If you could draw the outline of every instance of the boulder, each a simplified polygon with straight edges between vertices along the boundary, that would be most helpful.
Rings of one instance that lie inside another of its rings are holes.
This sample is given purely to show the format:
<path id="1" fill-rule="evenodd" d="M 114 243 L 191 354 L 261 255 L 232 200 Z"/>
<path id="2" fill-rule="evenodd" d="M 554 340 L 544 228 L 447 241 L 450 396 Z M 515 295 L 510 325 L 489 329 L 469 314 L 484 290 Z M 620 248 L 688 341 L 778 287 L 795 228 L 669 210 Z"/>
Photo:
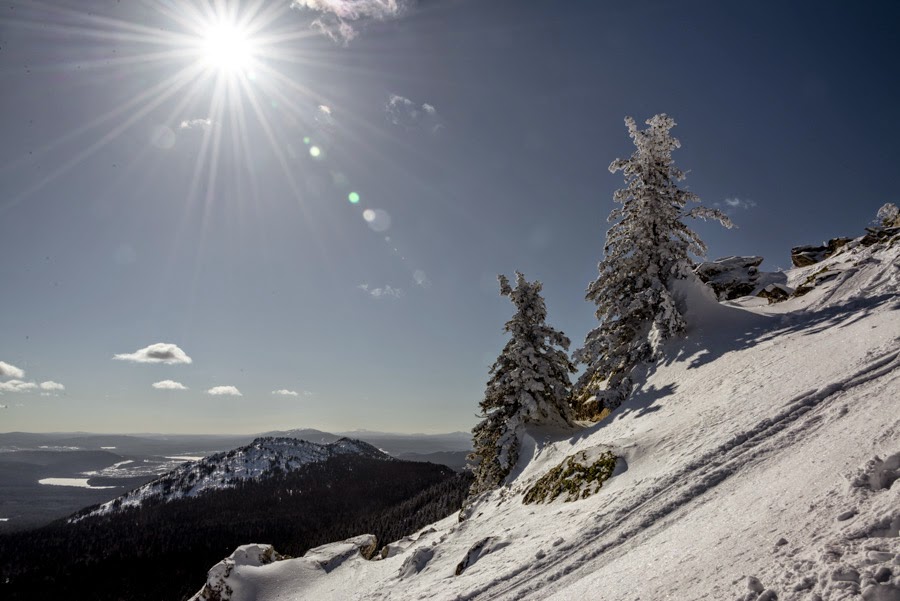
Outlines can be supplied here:
<path id="1" fill-rule="evenodd" d="M 235 592 L 229 582 L 229 578 L 237 566 L 260 566 L 284 559 L 271 545 L 250 544 L 238 547 L 229 557 L 219 562 L 209 570 L 206 583 L 193 599 L 197 601 L 229 601 Z"/>
<path id="2" fill-rule="evenodd" d="M 377 541 L 375 535 L 365 534 L 341 541 L 327 544 L 311 549 L 304 554 L 303 558 L 317 563 L 326 572 L 330 572 L 349 559 L 359 555 L 366 559 L 371 559 L 377 551 Z"/>
<path id="3" fill-rule="evenodd" d="M 900 235 L 900 226 L 893 227 L 866 227 L 867 234 L 860 240 L 860 244 L 864 246 L 871 246 L 877 243 L 887 241 L 899 235 Z"/>
<path id="4" fill-rule="evenodd" d="M 770 304 L 787 300 L 793 292 L 790 288 L 776 283 L 767 286 L 757 293 L 757 296 L 767 299 Z"/>
<path id="5" fill-rule="evenodd" d="M 796 267 L 804 267 L 812 265 L 832 256 L 853 239 L 850 238 L 834 238 L 821 245 L 808 245 L 795 247 L 791 249 L 791 256 L 792 264 Z"/>
<path id="6" fill-rule="evenodd" d="M 711 287 L 720 301 L 733 299 L 752 294 L 757 286 L 759 275 L 758 267 L 764 259 L 758 256 L 730 256 L 724 258 L 702 263 L 695 268 L 695 272 L 699 279 Z"/>

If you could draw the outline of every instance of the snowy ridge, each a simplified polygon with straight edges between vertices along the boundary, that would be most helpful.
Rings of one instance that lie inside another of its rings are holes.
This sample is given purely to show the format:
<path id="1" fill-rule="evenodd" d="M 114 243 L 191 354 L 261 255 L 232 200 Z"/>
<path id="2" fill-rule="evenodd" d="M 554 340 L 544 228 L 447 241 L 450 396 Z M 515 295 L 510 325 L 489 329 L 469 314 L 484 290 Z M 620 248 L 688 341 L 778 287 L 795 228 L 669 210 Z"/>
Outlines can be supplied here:
<path id="1" fill-rule="evenodd" d="M 127 507 L 136 506 L 151 498 L 163 498 L 170 500 L 196 496 L 207 491 L 232 487 L 245 480 L 260 479 L 278 472 L 288 472 L 313 463 L 323 462 L 333 457 L 352 454 L 383 460 L 394 460 L 370 444 L 357 440 L 343 438 L 331 443 L 321 444 L 285 437 L 260 437 L 248 445 L 230 451 L 218 453 L 196 461 L 188 462 L 151 482 L 107 503 L 88 513 L 76 516 L 75 520 L 94 515 L 102 515 Z"/>
<path id="2" fill-rule="evenodd" d="M 895 240 L 868 246 L 854 242 L 824 261 L 779 275 L 788 289 L 811 288 L 780 303 L 761 305 L 755 296 L 719 304 L 707 287 L 688 281 L 673 292 L 687 319 L 687 336 L 666 344 L 663 361 L 637 376 L 638 390 L 610 418 L 575 434 L 531 429 L 507 485 L 476 498 L 459 519 L 453 515 L 367 559 L 358 553 L 326 573 L 310 558 L 291 559 L 262 566 L 237 566 L 228 578 L 240 600 L 311 599 L 323 600 L 488 599 L 683 600 L 900 601 L 900 336 L 900 244 Z M 574 453 L 609 449 L 621 458 L 616 472 L 595 495 L 576 502 L 523 505 L 522 496 L 535 481 Z"/>

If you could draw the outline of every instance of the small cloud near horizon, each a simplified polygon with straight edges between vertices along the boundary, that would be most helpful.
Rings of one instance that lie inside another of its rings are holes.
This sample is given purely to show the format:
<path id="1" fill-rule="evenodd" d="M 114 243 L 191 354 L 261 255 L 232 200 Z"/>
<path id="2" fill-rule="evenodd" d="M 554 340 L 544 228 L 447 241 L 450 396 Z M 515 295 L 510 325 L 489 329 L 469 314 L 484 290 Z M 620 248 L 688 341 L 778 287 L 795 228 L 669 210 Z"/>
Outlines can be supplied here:
<path id="1" fill-rule="evenodd" d="M 188 388 L 179 382 L 171 380 L 163 380 L 152 384 L 152 388 L 160 390 L 188 390 Z"/>
<path id="2" fill-rule="evenodd" d="M 0 382 L 0 393 L 7 392 L 15 393 L 28 392 L 37 389 L 38 385 L 34 382 L 28 382 L 17 379 L 13 379 L 5 382 Z"/>
<path id="3" fill-rule="evenodd" d="M 367 284 L 364 283 L 357 286 L 358 289 L 362 290 L 372 297 L 377 299 L 386 298 L 400 299 L 403 295 L 403 291 L 401 289 L 392 287 L 388 285 L 381 287 L 372 288 Z"/>
<path id="4" fill-rule="evenodd" d="M 234 386 L 227 385 L 225 386 L 216 386 L 206 391 L 208 395 L 219 396 L 225 395 L 236 396 L 243 396 L 241 392 Z"/>
<path id="5" fill-rule="evenodd" d="M 17 367 L 2 361 L 0 361 L 0 378 L 8 378 L 21 379 L 25 377 L 25 371 Z"/>
<path id="6" fill-rule="evenodd" d="M 284 396 L 289 396 L 296 397 L 300 395 L 297 391 L 286 389 L 273 390 L 272 393 L 273 395 Z"/>
<path id="7" fill-rule="evenodd" d="M 113 359 L 138 363 L 151 363 L 171 365 L 176 364 L 188 364 L 192 363 L 192 359 L 181 349 L 177 345 L 169 343 L 155 343 L 131 353 L 121 354 L 114 355 Z"/>
<path id="8" fill-rule="evenodd" d="M 39 384 L 42 391 L 56 392 L 65 390 L 65 386 L 60 383 L 52 381 L 46 381 Z"/>

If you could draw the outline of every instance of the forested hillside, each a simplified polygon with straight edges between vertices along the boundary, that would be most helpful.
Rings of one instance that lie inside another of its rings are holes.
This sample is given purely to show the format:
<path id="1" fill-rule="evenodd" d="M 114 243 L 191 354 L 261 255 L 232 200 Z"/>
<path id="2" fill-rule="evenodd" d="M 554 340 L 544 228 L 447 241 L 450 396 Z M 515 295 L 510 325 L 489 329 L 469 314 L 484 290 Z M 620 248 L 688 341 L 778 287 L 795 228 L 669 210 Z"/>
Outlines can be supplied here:
<path id="1" fill-rule="evenodd" d="M 317 545 L 365 532 L 375 533 L 379 541 L 394 541 L 459 509 L 472 479 L 443 466 L 426 463 L 382 460 L 344 454 L 291 472 L 281 472 L 261 481 L 246 480 L 231 488 L 211 491 L 198 496 L 166 502 L 158 499 L 111 514 L 88 518 L 72 524 L 62 520 L 40 529 L 0 537 L 0 579 L 3 599 L 46 599 L 137 600 L 186 599 L 202 585 L 207 568 L 240 544 L 250 540 L 275 544 L 281 552 L 296 556 Z"/>

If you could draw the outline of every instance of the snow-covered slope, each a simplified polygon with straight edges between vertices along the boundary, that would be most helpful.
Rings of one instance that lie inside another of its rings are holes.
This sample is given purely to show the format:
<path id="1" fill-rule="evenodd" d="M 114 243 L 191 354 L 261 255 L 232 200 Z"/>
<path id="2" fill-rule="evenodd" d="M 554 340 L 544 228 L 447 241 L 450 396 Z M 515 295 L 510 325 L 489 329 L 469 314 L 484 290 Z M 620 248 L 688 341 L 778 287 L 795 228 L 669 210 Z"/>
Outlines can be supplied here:
<path id="1" fill-rule="evenodd" d="M 186 497 L 193 497 L 210 490 L 229 488 L 244 480 L 259 479 L 275 473 L 292 471 L 309 464 L 320 462 L 340 455 L 355 454 L 375 459 L 390 460 L 394 459 L 366 442 L 344 438 L 325 444 L 320 444 L 287 437 L 260 437 L 248 445 L 226 452 L 218 453 L 199 460 L 185 463 L 174 470 L 143 486 L 129 492 L 86 513 L 75 516 L 74 520 L 93 515 L 101 515 L 132 506 L 136 506 L 150 499 L 160 499 L 171 500 Z"/>
<path id="2" fill-rule="evenodd" d="M 685 284 L 679 291 L 690 324 L 686 338 L 669 343 L 665 360 L 648 371 L 638 392 L 607 420 L 574 434 L 531 430 L 510 484 L 476 499 L 461 522 L 455 515 L 387 548 L 382 559 L 371 560 L 358 553 L 331 565 L 322 561 L 323 549 L 310 556 L 262 565 L 232 563 L 224 580 L 218 568 L 215 585 L 242 600 L 532 599 L 633 601 L 758 599 L 900 601 L 900 263 L 900 242 L 851 246 L 827 260 L 786 274 L 787 288 L 811 287 L 805 294 L 769 306 L 752 297 L 720 304 L 702 284 Z M 574 454 L 610 449 L 621 458 L 615 473 L 596 494 L 580 501 L 524 505 L 523 494 L 536 480 Z M 815 278 L 824 268 L 835 275 Z"/>

